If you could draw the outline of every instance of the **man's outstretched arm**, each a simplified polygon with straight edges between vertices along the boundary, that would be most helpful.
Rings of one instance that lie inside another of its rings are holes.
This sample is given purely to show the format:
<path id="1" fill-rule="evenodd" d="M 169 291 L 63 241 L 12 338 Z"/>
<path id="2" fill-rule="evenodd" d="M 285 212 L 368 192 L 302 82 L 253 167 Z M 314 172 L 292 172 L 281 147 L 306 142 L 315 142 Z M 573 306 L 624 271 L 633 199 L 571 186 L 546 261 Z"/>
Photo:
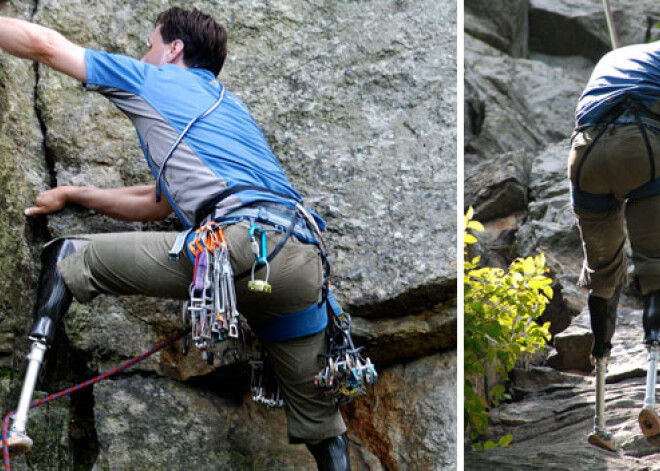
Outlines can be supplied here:
<path id="1" fill-rule="evenodd" d="M 0 48 L 14 56 L 39 62 L 75 78 L 82 82 L 86 81 L 85 53 L 83 48 L 71 42 L 54 30 L 21 20 L 0 16 Z"/>
<path id="2" fill-rule="evenodd" d="M 35 206 L 25 209 L 25 215 L 32 216 L 52 213 L 60 210 L 68 203 L 78 204 L 115 219 L 126 221 L 160 221 L 172 213 L 172 209 L 167 200 L 163 199 L 157 203 L 155 199 L 155 184 L 108 189 L 94 187 L 60 186 L 43 192 L 38 195 L 35 202 Z"/>

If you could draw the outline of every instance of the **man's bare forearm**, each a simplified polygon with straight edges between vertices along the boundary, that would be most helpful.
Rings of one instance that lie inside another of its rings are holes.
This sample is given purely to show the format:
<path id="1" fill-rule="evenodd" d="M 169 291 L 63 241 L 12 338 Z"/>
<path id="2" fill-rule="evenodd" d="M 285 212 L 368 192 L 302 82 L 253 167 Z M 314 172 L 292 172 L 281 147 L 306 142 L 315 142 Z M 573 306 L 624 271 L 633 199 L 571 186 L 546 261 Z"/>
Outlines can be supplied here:
<path id="1" fill-rule="evenodd" d="M 22 58 L 38 61 L 43 60 L 42 54 L 44 49 L 44 44 L 41 38 L 44 38 L 51 31 L 39 25 L 12 18 L 4 17 L 0 17 L 0 48 L 13 55 Z"/>
<path id="2" fill-rule="evenodd" d="M 125 221 L 157 221 L 163 219 L 172 213 L 172 209 L 166 199 L 156 203 L 155 194 L 155 185 L 141 185 L 111 189 L 105 189 L 93 187 L 61 186 L 40 193 L 35 200 L 35 205 L 25 209 L 25 215 L 32 216 L 50 214 L 62 210 L 69 203 L 78 204 L 113 218 Z"/>
<path id="3" fill-rule="evenodd" d="M 155 188 L 155 184 L 147 184 L 143 185 L 137 185 L 108 189 L 105 191 L 111 192 L 116 195 L 122 194 L 122 195 L 145 196 L 152 195 L 154 200 L 156 191 Z"/>
<path id="4" fill-rule="evenodd" d="M 86 70 L 84 62 L 84 49 L 72 43 L 54 30 L 22 20 L 0 16 L 0 48 L 14 56 L 39 62 L 44 64 L 84 82 L 86 78 Z"/>
<path id="5" fill-rule="evenodd" d="M 141 185 L 136 186 L 108 189 L 93 187 L 66 187 L 66 196 L 67 202 L 78 204 L 115 219 L 126 221 L 154 221 L 163 219 L 173 211 L 165 199 L 157 204 L 155 200 L 155 185 Z"/>

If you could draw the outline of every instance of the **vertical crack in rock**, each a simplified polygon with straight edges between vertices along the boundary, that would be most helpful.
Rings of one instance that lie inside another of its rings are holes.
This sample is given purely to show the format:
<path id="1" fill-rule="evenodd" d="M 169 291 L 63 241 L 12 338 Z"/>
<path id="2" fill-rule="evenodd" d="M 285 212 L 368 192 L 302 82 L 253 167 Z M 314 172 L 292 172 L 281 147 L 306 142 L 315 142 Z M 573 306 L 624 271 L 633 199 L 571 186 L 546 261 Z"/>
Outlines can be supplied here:
<path id="1" fill-rule="evenodd" d="M 95 425 L 95 416 L 94 411 L 95 407 L 94 394 L 94 389 L 91 387 L 82 390 L 71 396 L 71 418 L 69 430 L 69 436 L 71 447 L 71 455 L 75 469 L 84 470 L 92 470 L 99 454 L 100 446 Z"/>
<path id="2" fill-rule="evenodd" d="M 35 114 L 39 123 L 43 139 L 43 143 L 46 166 L 50 176 L 49 184 L 51 188 L 57 186 L 57 177 L 55 167 L 55 154 L 48 144 L 47 131 L 47 126 L 46 121 L 39 103 L 40 66 L 38 62 L 33 62 L 35 78 L 34 87 L 34 106 Z M 31 16 L 31 21 L 34 21 L 41 5 L 40 0 L 36 0 L 34 6 Z"/>
<path id="3" fill-rule="evenodd" d="M 55 154 L 48 144 L 47 127 L 45 119 L 39 103 L 39 89 L 38 91 L 40 80 L 40 66 L 36 61 L 34 64 L 35 78 L 34 103 L 35 113 L 39 123 L 43 137 L 45 161 L 50 177 L 49 184 L 52 188 L 57 186 L 57 177 L 55 167 Z"/>
<path id="4" fill-rule="evenodd" d="M 99 455 L 100 446 L 95 425 L 95 413 L 94 386 L 77 391 L 70 395 L 68 438 L 68 461 L 71 465 L 71 469 L 86 471 L 92 469 Z M 92 370 L 87 363 L 88 356 L 73 347 L 63 326 L 58 326 L 55 342 L 48 354 L 44 368 L 41 385 L 47 391 L 59 391 L 97 375 L 98 371 Z"/>
<path id="5" fill-rule="evenodd" d="M 34 112 L 39 124 L 41 134 L 44 160 L 49 174 L 48 183 L 49 187 L 54 187 L 57 183 L 54 165 L 54 161 L 47 145 L 47 127 L 38 102 L 39 72 L 39 66 L 37 62 L 34 62 L 34 83 L 33 102 Z M 52 235 L 49 230 L 46 217 L 42 216 L 26 218 L 26 227 L 25 236 L 36 265 L 38 265 L 39 251 L 38 249 L 45 243 L 52 240 Z"/>

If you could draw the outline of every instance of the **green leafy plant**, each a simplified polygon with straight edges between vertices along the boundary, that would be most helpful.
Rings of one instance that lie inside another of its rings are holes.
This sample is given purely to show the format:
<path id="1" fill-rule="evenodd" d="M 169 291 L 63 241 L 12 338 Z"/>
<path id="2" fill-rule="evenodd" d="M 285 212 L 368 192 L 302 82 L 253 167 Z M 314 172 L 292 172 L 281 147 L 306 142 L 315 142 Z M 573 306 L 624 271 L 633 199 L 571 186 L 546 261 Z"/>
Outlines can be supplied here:
<path id="1" fill-rule="evenodd" d="M 479 267 L 479 256 L 469 259 L 468 246 L 478 241 L 472 232 L 484 230 L 483 225 L 473 219 L 474 212 L 471 207 L 464 217 L 464 366 L 465 378 L 464 397 L 465 424 L 470 432 L 470 438 L 474 442 L 488 432 L 488 409 L 508 398 L 505 387 L 499 384 L 487 391 L 487 399 L 478 394 L 470 378 L 484 376 L 490 368 L 501 378 L 505 378 L 518 360 L 543 348 L 549 336 L 549 322 L 542 325 L 536 321 L 543 313 L 553 294 L 544 255 L 516 259 L 507 270 L 490 267 Z M 498 446 L 507 446 L 512 440 L 512 435 L 508 434 L 495 442 L 489 440 L 484 443 L 474 443 L 473 447 L 477 449 L 489 449 Z"/>

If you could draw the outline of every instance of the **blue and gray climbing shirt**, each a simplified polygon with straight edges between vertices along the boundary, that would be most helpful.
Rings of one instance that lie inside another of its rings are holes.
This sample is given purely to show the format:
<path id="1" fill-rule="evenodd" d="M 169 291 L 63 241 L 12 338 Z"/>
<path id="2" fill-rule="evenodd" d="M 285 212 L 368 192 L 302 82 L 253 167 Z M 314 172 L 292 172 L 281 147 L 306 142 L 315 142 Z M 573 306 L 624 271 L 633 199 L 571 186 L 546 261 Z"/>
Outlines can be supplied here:
<path id="1" fill-rule="evenodd" d="M 215 205 L 214 216 L 221 217 L 239 208 L 261 200 L 292 206 L 302 198 L 288 180 L 283 170 L 245 104 L 233 94 L 225 90 L 209 70 L 198 68 L 185 69 L 171 63 L 157 67 L 132 58 L 88 49 L 85 53 L 87 73 L 86 89 L 103 94 L 131 119 L 135 127 L 145 156 L 153 174 L 157 177 L 169 150 L 190 121 L 202 115 L 224 94 L 223 99 L 215 110 L 192 126 L 167 162 L 160 181 L 162 191 L 177 215 L 187 227 L 195 226 L 199 211 L 220 194 L 230 194 Z M 326 223 L 318 215 L 313 214 L 322 230 Z M 258 188 L 231 193 L 238 187 Z"/>
<path id="2" fill-rule="evenodd" d="M 576 126 L 583 126 L 601 123 L 603 119 L 613 107 L 622 102 L 626 96 L 632 97 L 649 110 L 660 97 L 660 42 L 635 45 L 620 48 L 610 52 L 601 58 L 593 72 L 587 86 L 579 100 L 576 112 Z M 634 122 L 634 116 L 623 115 L 615 121 L 621 124 Z"/>

